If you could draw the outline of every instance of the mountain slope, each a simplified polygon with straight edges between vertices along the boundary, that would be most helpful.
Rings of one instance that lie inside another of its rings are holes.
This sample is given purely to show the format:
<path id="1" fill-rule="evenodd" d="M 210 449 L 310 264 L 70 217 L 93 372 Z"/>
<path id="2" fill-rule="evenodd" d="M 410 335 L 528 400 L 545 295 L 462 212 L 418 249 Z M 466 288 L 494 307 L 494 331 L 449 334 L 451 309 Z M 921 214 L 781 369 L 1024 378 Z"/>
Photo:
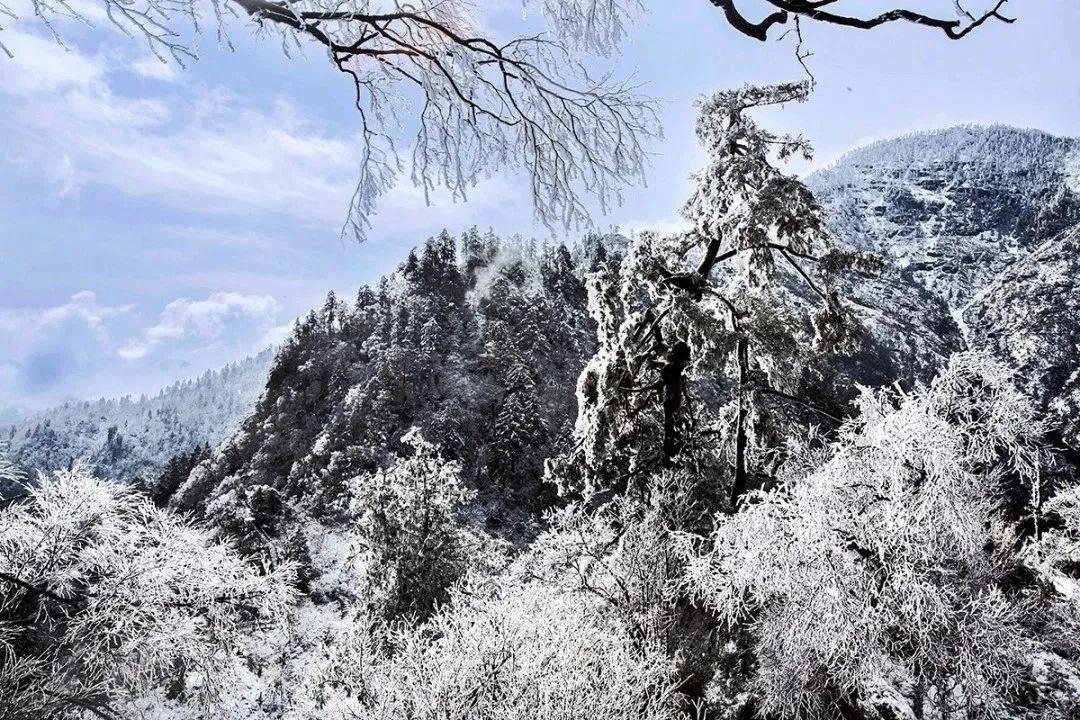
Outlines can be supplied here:
<path id="1" fill-rule="evenodd" d="M 74 461 L 85 460 L 98 475 L 128 482 L 144 482 L 153 479 L 172 457 L 203 445 L 215 445 L 235 429 L 250 410 L 263 387 L 273 356 L 271 349 L 204 375 L 195 379 L 175 383 L 152 397 L 107 399 L 69 403 L 34 414 L 6 428 L 3 437 L 9 441 L 12 458 L 26 469 L 47 471 L 64 468 Z"/>
<path id="2" fill-rule="evenodd" d="M 1080 446 L 1080 228 L 1073 229 L 1047 241 L 1003 271 L 982 289 L 964 311 L 964 321 L 972 330 L 972 344 L 988 349 L 1017 369 L 1019 380 L 1049 413 L 1051 421 L 1059 425 L 1067 443 L 1074 447 Z"/>
<path id="3" fill-rule="evenodd" d="M 1080 247 L 1080 140 L 1013 128 L 964 126 L 878 142 L 845 155 L 829 168 L 807 178 L 829 215 L 829 225 L 843 244 L 880 253 L 888 265 L 882 277 L 894 281 L 887 294 L 872 282 L 857 283 L 852 294 L 865 304 L 889 308 L 888 317 L 910 327 L 898 337 L 887 331 L 883 336 L 908 341 L 929 333 L 951 347 L 984 350 L 1009 363 L 1058 431 L 1076 438 L 1080 412 L 1077 396 L 1080 326 Z M 906 295 L 899 302 L 893 293 Z"/>
<path id="4" fill-rule="evenodd" d="M 585 309 L 584 272 L 607 251 L 595 242 L 574 254 L 567 248 L 500 240 L 474 231 L 457 241 L 445 232 L 409 255 L 398 271 L 375 286 L 361 288 L 354 303 L 330 296 L 324 306 L 301 321 L 274 361 L 263 397 L 236 433 L 210 459 L 198 465 L 172 499 L 174 506 L 197 511 L 255 546 L 277 533 L 297 512 L 333 521 L 348 481 L 383 466 L 393 457 L 402 436 L 414 426 L 449 459 L 462 464 L 462 479 L 480 495 L 481 522 L 499 530 L 522 527 L 544 505 L 552 490 L 540 482 L 544 461 L 566 440 L 576 412 L 575 381 L 595 345 L 595 331 Z"/>
<path id="5" fill-rule="evenodd" d="M 1056 137 L 1039 131 L 1002 127 L 963 126 L 882 141 L 848 153 L 830 167 L 810 175 L 806 180 L 826 209 L 833 232 L 847 245 L 880 253 L 895 272 L 922 285 L 958 309 L 1013 261 L 1080 222 L 1080 184 L 1077 180 L 1080 145 L 1076 139 Z"/>

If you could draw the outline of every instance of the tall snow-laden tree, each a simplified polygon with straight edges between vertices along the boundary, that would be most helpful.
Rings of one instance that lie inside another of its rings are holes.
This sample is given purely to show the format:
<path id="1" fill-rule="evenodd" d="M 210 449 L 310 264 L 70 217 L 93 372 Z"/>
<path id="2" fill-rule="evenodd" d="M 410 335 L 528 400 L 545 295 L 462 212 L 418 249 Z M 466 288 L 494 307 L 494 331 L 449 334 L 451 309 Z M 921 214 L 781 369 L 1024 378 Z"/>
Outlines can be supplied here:
<path id="1" fill-rule="evenodd" d="M 131 489 L 91 477 L 78 467 L 57 473 L 25 488 L 25 496 L 0 505 L 0 715 L 6 718 L 33 720 L 48 717 L 118 717 L 118 708 L 146 694 L 167 693 L 195 706 L 209 707 L 220 693 L 228 690 L 233 658 L 249 630 L 284 621 L 293 599 L 291 565 L 258 568 L 242 560 L 232 548 L 212 540 L 209 532 L 159 508 Z"/>
<path id="2" fill-rule="evenodd" d="M 591 75 L 581 54 L 612 53 L 624 33 L 627 12 L 622 2 L 582 3 L 577 0 L 544 0 L 539 4 L 553 32 L 502 39 L 489 35 L 469 2 L 462 0 L 371 0 L 279 2 L 275 0 L 222 0 L 204 4 L 196 0 L 100 0 L 99 7 L 114 25 L 145 44 L 162 62 L 195 60 L 194 37 L 208 25 L 227 43 L 231 17 L 248 18 L 259 30 L 279 37 L 283 47 L 316 48 L 326 53 L 331 65 L 351 79 L 361 130 L 359 181 L 349 209 L 346 230 L 362 238 L 377 200 L 405 176 L 428 196 L 442 188 L 456 199 L 465 199 L 479 180 L 510 169 L 523 174 L 533 202 L 535 218 L 550 227 L 589 224 L 593 206 L 605 211 L 621 201 L 624 188 L 643 179 L 646 161 L 645 143 L 659 131 L 652 102 L 638 95 L 632 84 L 613 81 L 609 73 Z M 62 20 L 73 18 L 89 24 L 92 10 L 52 0 L 29 0 L 32 14 L 55 34 Z M 15 16 L 15 9 L 0 1 L 0 14 Z"/>
<path id="3" fill-rule="evenodd" d="M 1019 698 L 1019 690 L 1030 677 L 1032 660 L 1042 648 L 1038 595 L 1017 553 L 1018 540 L 997 511 L 996 503 L 1004 482 L 1038 483 L 1040 424 L 1029 401 L 1013 386 L 1008 370 L 977 354 L 955 355 L 927 390 L 910 395 L 864 391 L 859 416 L 844 425 L 837 440 L 824 446 L 803 445 L 785 464 L 780 485 L 771 491 L 754 491 L 735 515 L 718 517 L 718 526 L 701 555 L 691 553 L 686 584 L 731 625 L 748 624 L 754 638 L 755 667 L 754 688 L 761 712 L 796 718 L 852 717 L 898 697 L 918 717 L 1005 717 Z"/>
<path id="4" fill-rule="evenodd" d="M 768 396 L 830 416 L 798 392 L 814 353 L 842 352 L 853 340 L 858 329 L 833 284 L 837 275 L 853 266 L 873 270 L 875 259 L 833 248 L 819 204 L 800 179 L 782 173 L 774 164 L 798 153 L 809 156 L 810 148 L 803 138 L 776 135 L 761 128 L 746 114 L 751 109 L 807 99 L 808 83 L 798 83 L 717 93 L 702 105 L 696 133 L 711 157 L 684 212 L 693 229 L 676 237 L 640 236 L 620 268 L 602 270 L 593 276 L 590 304 L 599 328 L 600 349 L 579 380 L 578 456 L 584 460 L 584 489 L 600 489 L 588 476 L 631 478 L 660 465 L 689 464 L 730 475 L 732 506 L 750 485 L 752 443 L 761 442 L 759 421 Z"/>
<path id="5" fill-rule="evenodd" d="M 519 360 L 512 364 L 506 376 L 504 394 L 495 422 L 493 443 L 496 456 L 496 467 L 505 486 L 511 488 L 521 488 L 524 474 L 530 479 L 538 476 L 542 461 L 540 453 L 545 446 L 548 434 L 541 411 L 541 405 L 536 386 L 528 366 Z"/>

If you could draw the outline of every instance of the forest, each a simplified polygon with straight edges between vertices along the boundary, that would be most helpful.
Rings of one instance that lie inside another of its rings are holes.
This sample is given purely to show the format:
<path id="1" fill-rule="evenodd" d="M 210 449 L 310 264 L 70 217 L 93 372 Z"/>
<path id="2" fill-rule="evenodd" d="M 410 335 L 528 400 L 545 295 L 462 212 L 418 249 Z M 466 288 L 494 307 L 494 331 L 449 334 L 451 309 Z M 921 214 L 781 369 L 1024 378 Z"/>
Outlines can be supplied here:
<path id="1" fill-rule="evenodd" d="M 703 159 L 675 229 L 575 233 L 565 240 L 504 236 L 482 225 L 445 230 L 416 244 L 392 272 L 346 297 L 332 291 L 270 351 L 143 398 L 69 403 L 5 426 L 0 465 L 0 718 L 15 720 L 679 720 L 1067 720 L 1080 717 L 1080 139 L 1000 126 L 964 126 L 871 143 L 808 175 L 792 168 L 814 157 L 808 138 L 771 129 L 777 118 L 813 97 L 815 79 L 719 90 L 698 103 L 695 133 Z M 356 84 L 367 146 L 346 229 L 368 242 L 368 218 L 402 167 L 373 107 L 393 94 L 352 64 L 385 57 L 387 83 L 417 81 L 427 97 L 411 162 L 419 187 L 460 192 L 523 144 L 535 218 L 550 228 L 588 227 L 589 202 L 615 202 L 625 180 L 644 172 L 653 105 L 624 86 L 574 91 L 554 74 L 572 40 L 604 55 L 622 43 L 627 3 L 550 0 L 565 49 L 532 37 L 500 46 L 456 30 L 455 2 L 369 14 L 367 5 L 230 1 L 256 21 L 321 46 Z M 907 9 L 870 17 L 847 15 L 842 2 L 762 1 L 772 14 L 754 22 L 732 2 L 713 1 L 717 13 L 740 34 L 759 41 L 818 22 L 864 32 L 898 21 L 957 41 L 991 23 L 1011 24 L 1000 1 L 951 21 Z M 123 20 L 167 57 L 186 58 L 189 51 L 163 22 L 188 11 L 158 1 Z M 46 23 L 58 6 L 35 1 Z"/>

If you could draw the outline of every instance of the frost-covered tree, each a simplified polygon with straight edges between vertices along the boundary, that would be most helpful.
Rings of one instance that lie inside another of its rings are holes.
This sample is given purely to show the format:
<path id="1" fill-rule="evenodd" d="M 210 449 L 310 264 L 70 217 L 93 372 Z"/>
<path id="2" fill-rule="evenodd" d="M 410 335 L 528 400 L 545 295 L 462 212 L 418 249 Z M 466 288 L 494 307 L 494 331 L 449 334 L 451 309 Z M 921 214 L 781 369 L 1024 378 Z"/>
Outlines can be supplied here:
<path id="1" fill-rule="evenodd" d="M 635 477 L 654 467 L 679 463 L 730 476 L 732 506 L 749 486 L 751 443 L 759 438 L 765 396 L 823 412 L 798 391 L 814 354 L 845 350 L 855 338 L 856 327 L 834 284 L 838 275 L 849 268 L 875 269 L 875 259 L 834 248 L 825 227 L 822 209 L 801 180 L 781 172 L 775 164 L 797 153 L 809 157 L 809 146 L 802 138 L 777 135 L 760 128 L 746 112 L 754 108 L 806 100 L 809 84 L 800 83 L 720 92 L 702 104 L 696 133 L 710 154 L 709 164 L 698 176 L 696 190 L 684 209 L 692 230 L 670 238 L 647 234 L 637 239 L 622 266 L 594 274 L 590 302 L 599 330 L 600 348 L 579 380 L 578 453 L 566 467 L 572 481 L 577 458 L 584 459 L 584 489 L 597 490 L 596 477 Z"/>
<path id="2" fill-rule="evenodd" d="M 146 694 L 167 693 L 197 707 L 206 707 L 229 686 L 229 669 L 238 646 L 253 628 L 271 626 L 284 619 L 293 600 L 291 565 L 258 568 L 242 560 L 231 547 L 211 540 L 211 533 L 157 507 L 133 490 L 91 477 L 77 466 L 25 487 L 25 497 L 0 505 L 0 715 L 6 718 L 116 717 L 120 707 Z"/>
<path id="3" fill-rule="evenodd" d="M 389 467 L 355 479 L 351 484 L 352 501 L 350 509 L 355 518 L 352 528 L 358 563 L 366 573 L 370 602 L 388 617 L 424 617 L 448 597 L 449 588 L 463 577 L 471 562 L 475 562 L 479 544 L 474 536 L 461 526 L 456 515 L 470 494 L 460 481 L 460 465 L 441 457 L 436 447 L 423 439 L 415 428 L 402 438 L 406 454 L 397 458 Z"/>
<path id="4" fill-rule="evenodd" d="M 1038 482 L 1040 424 L 1029 401 L 1014 387 L 1008 370 L 977 354 L 959 354 L 926 390 L 911 395 L 865 391 L 858 417 L 845 424 L 837 440 L 825 446 L 805 445 L 786 462 L 781 484 L 773 490 L 752 492 L 736 515 L 723 516 L 701 554 L 693 554 L 686 571 L 687 586 L 732 625 L 748 624 L 754 638 L 755 668 L 753 685 L 762 711 L 795 718 L 850 717 L 857 710 L 900 701 L 918 717 L 1005 717 L 1018 699 L 1018 691 L 1040 646 L 1037 606 L 1017 552 L 1018 540 L 996 511 L 997 496 L 1004 482 Z"/>
<path id="5" fill-rule="evenodd" d="M 406 628 L 390 636 L 393 652 L 388 656 L 377 653 L 363 631 L 353 633 L 347 642 L 327 646 L 325 655 L 314 665 L 309 686 L 325 707 L 340 709 L 345 716 L 369 720 L 459 718 L 473 720 L 574 720 L 599 716 L 619 720 L 672 720 L 681 716 L 675 698 L 677 683 L 669 660 L 653 647 L 637 648 L 598 599 L 563 592 L 538 584 L 496 583 L 469 587 L 425 624 Z"/>
<path id="6" fill-rule="evenodd" d="M 621 202 L 622 189 L 643 178 L 646 160 L 645 142 L 658 131 L 652 102 L 638 95 L 633 84 L 614 81 L 609 74 L 590 74 L 581 52 L 611 54 L 623 37 L 632 2 L 545 0 L 538 3 L 552 30 L 502 40 L 489 34 L 471 4 L 462 0 L 366 0 L 330 1 L 222 0 L 204 4 L 196 0 L 101 0 L 96 4 L 114 25 L 145 44 L 162 62 L 195 60 L 194 38 L 208 26 L 227 44 L 230 18 L 247 18 L 259 31 L 278 37 L 283 48 L 315 48 L 326 54 L 332 66 L 352 80 L 355 104 L 361 123 L 361 166 L 345 229 L 361 237 L 378 199 L 404 176 L 428 195 L 443 188 L 456 199 L 464 199 L 480 179 L 510 169 L 521 172 L 530 191 L 536 218 L 549 226 L 577 226 L 590 221 L 590 208 L 597 205 L 603 210 Z M 29 0 L 33 16 L 56 34 L 60 21 L 73 18 L 89 24 L 90 10 L 56 0 Z M 0 14 L 15 15 L 15 7 L 0 1 Z"/>

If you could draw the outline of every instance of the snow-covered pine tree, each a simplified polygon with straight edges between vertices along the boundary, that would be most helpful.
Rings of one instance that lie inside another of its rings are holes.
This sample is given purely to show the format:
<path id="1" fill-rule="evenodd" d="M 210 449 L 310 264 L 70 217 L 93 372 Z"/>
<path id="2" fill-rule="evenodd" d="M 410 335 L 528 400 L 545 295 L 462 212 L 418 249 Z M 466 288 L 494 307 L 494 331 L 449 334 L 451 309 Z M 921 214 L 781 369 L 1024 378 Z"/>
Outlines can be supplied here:
<path id="1" fill-rule="evenodd" d="M 569 489 L 591 492 L 614 486 L 616 490 L 662 466 L 682 465 L 729 488 L 729 505 L 733 507 L 751 484 L 751 475 L 764 470 L 764 451 L 782 444 L 782 437 L 768 437 L 760 419 L 780 400 L 834 421 L 817 401 L 801 396 L 800 387 L 816 353 L 842 351 L 855 337 L 856 327 L 833 286 L 836 275 L 853 266 L 873 270 L 874 258 L 832 248 L 820 207 L 800 179 L 781 172 L 775 165 L 797 153 L 809 156 L 809 145 L 801 138 L 777 135 L 761 128 L 747 115 L 747 110 L 806 99 L 809 88 L 803 83 L 720 92 L 702 104 L 697 133 L 711 157 L 684 212 L 692 229 L 670 238 L 647 233 L 636 239 L 620 268 L 603 268 L 592 276 L 590 307 L 600 329 L 600 349 L 579 379 L 578 453 L 552 465 L 552 475 Z"/>
<path id="2" fill-rule="evenodd" d="M 501 485 L 512 490 L 522 490 L 524 482 L 537 478 L 543 463 L 543 452 L 546 447 L 548 433 L 541 410 L 541 405 L 531 371 L 526 363 L 517 358 L 511 365 L 504 382 L 504 395 L 496 418 L 493 436 L 493 447 L 495 454 L 495 468 Z"/>

